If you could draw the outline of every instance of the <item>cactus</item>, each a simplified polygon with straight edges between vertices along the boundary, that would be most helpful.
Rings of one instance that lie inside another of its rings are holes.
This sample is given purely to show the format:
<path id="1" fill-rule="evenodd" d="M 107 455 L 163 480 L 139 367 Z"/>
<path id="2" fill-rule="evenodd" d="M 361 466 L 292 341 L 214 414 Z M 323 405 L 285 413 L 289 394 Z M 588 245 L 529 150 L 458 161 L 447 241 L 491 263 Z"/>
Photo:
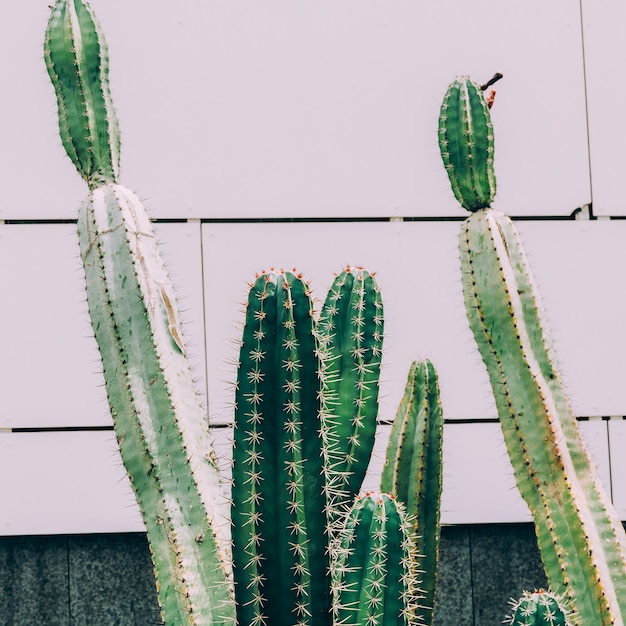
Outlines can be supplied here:
<path id="1" fill-rule="evenodd" d="M 439 544 L 441 531 L 440 520 L 440 506 L 442 487 L 443 416 L 436 370 L 428 358 L 411 364 L 405 391 L 394 420 L 381 479 L 381 491 L 390 493 L 406 507 L 412 541 L 415 546 L 415 567 L 420 576 L 419 594 L 416 600 L 416 612 L 421 624 L 432 625 L 437 577 Z"/>
<path id="2" fill-rule="evenodd" d="M 243 625 L 324 624 L 330 621 L 325 497 L 320 414 L 319 371 L 312 304 L 308 285 L 297 275 L 287 270 L 260 274 L 250 289 L 240 354 L 236 389 L 232 495 L 233 557 L 238 623 Z"/>
<path id="3" fill-rule="evenodd" d="M 107 394 L 120 451 L 146 525 L 154 566 L 162 617 L 167 624 L 232 625 L 235 617 L 231 576 L 226 503 L 210 443 L 206 419 L 187 360 L 174 294 L 144 207 L 134 193 L 116 183 L 119 139 L 107 81 L 108 67 L 105 42 L 92 10 L 84 0 L 58 0 L 53 8 L 46 34 L 46 61 L 59 103 L 59 126 L 66 151 L 91 189 L 90 194 L 79 210 L 78 235 L 85 274 L 89 310 L 104 369 Z"/>
<path id="4" fill-rule="evenodd" d="M 533 592 L 525 592 L 520 599 L 511 602 L 513 614 L 506 619 L 505 623 L 511 626 L 572 626 L 572 615 L 563 598 L 548 591 L 541 590 Z"/>
<path id="5" fill-rule="evenodd" d="M 322 376 L 323 426 L 325 465 L 331 529 L 342 522 L 342 518 L 359 491 L 367 470 L 373 448 L 377 424 L 379 383 L 382 352 L 384 320 L 382 299 L 374 276 L 364 269 L 347 267 L 334 279 L 319 316 L 317 327 Z"/>
<path id="6" fill-rule="evenodd" d="M 413 602 L 413 588 L 416 584 L 412 553 L 413 549 L 410 538 L 408 525 L 403 507 L 393 498 L 387 494 L 366 494 L 356 500 L 346 520 L 341 535 L 341 542 L 334 556 L 332 578 L 334 625 L 339 626 L 366 626 L 373 624 L 380 626 L 410 626 L 416 623 Z"/>
<path id="7" fill-rule="evenodd" d="M 463 224 L 460 235 L 460 248 L 464 296 L 469 322 L 488 372 L 506 444 L 520 491 L 532 512 L 543 563 L 550 586 L 555 592 L 565 594 L 577 616 L 575 623 L 600 625 L 623 624 L 626 613 L 626 534 L 589 458 L 561 380 L 539 298 L 518 233 L 510 219 L 498 211 L 474 203 L 473 194 L 461 202 L 474 211 Z M 452 137 L 461 137 L 468 146 L 478 141 L 471 129 L 489 125 L 479 119 L 461 124 L 458 117 L 449 116 L 449 106 L 442 109 L 439 136 L 447 139 L 441 146 L 442 153 L 447 152 Z M 489 116 L 488 107 L 480 105 L 468 109 L 479 118 Z M 460 79 L 461 83 L 470 83 L 469 79 Z"/>

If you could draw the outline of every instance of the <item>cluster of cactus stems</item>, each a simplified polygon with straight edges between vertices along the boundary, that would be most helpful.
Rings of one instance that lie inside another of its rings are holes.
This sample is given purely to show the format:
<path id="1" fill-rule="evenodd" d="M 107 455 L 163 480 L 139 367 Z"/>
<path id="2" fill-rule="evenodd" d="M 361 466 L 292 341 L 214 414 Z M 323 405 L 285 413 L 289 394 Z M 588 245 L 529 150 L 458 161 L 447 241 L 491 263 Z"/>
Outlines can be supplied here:
<path id="1" fill-rule="evenodd" d="M 236 388 L 232 494 L 233 558 L 238 622 L 242 624 L 388 624 L 412 624 L 416 620 L 417 584 L 412 575 L 418 570 L 409 521 L 399 498 L 371 494 L 365 499 L 357 497 L 370 460 L 376 426 L 378 389 L 383 336 L 383 305 L 375 278 L 362 268 L 346 268 L 335 277 L 319 317 L 315 317 L 308 284 L 293 271 L 263 271 L 249 288 Z M 359 606 L 364 601 L 361 593 L 369 594 L 369 622 Z M 366 584 L 366 578 L 378 572 L 378 579 Z M 395 463 L 400 454 L 390 448 Z M 368 560 L 375 552 L 378 563 Z"/>
<path id="2" fill-rule="evenodd" d="M 521 598 L 511 602 L 512 608 L 512 613 L 504 622 L 510 626 L 573 626 L 574 615 L 568 606 L 566 599 L 551 592 L 542 590 L 531 592 L 525 592 Z"/>
<path id="3" fill-rule="evenodd" d="M 358 495 L 371 455 L 376 430 L 383 330 L 383 304 L 373 275 L 359 268 L 348 268 L 337 276 L 316 320 L 308 284 L 293 272 L 263 272 L 251 286 L 240 354 L 236 396 L 231 517 L 232 541 L 225 496 L 202 407 L 187 359 L 176 300 L 144 207 L 134 193 L 119 184 L 120 133 L 109 90 L 107 48 L 95 15 L 85 0 L 58 0 L 52 8 L 44 46 L 47 69 L 57 95 L 60 135 L 67 153 L 91 191 L 79 211 L 78 232 L 90 314 L 103 365 L 107 394 L 120 450 L 146 524 L 163 618 L 167 624 L 212 625 L 399 624 L 432 623 L 439 531 L 442 416 L 436 372 L 429 361 L 414 362 L 392 431 L 379 494 Z M 491 208 L 495 192 L 493 127 L 483 89 L 468 78 L 459 78 L 448 89 L 441 108 L 438 133 L 442 156 L 456 199 L 472 213 L 461 228 L 460 247 L 467 315 L 489 374 L 507 446 L 521 493 L 533 513 L 540 550 L 550 585 L 572 608 L 571 612 L 560 610 L 558 595 L 526 594 L 515 608 L 510 624 L 623 624 L 626 613 L 626 535 L 590 461 L 562 385 L 540 303 L 518 233 L 509 218 Z"/>
<path id="4" fill-rule="evenodd" d="M 460 203 L 472 213 L 463 224 L 459 239 L 465 304 L 469 322 L 488 372 L 507 448 L 519 489 L 532 513 L 546 575 L 552 591 L 566 595 L 576 615 L 576 624 L 612 625 L 623 624 L 626 616 L 626 534 L 589 458 L 561 380 L 540 300 L 518 232 L 509 217 L 489 207 L 493 196 L 482 191 L 495 188 L 493 169 L 493 135 L 489 109 L 479 86 L 468 78 L 458 78 L 449 88 L 440 113 L 439 134 L 441 153 L 456 196 L 461 195 Z"/>
<path id="5" fill-rule="evenodd" d="M 58 0 L 52 8 L 45 38 L 45 62 L 57 95 L 60 133 L 66 152 L 91 191 L 78 213 L 78 236 L 85 273 L 88 306 L 103 366 L 107 395 L 121 454 L 147 528 L 163 621 L 173 625 L 251 625 L 414 624 L 417 597 L 411 524 L 398 497 L 384 495 L 357 497 L 371 456 L 376 428 L 383 330 L 382 300 L 374 277 L 361 268 L 347 268 L 336 277 L 320 315 L 315 319 L 309 287 L 295 272 L 263 272 L 251 286 L 241 346 L 236 395 L 230 520 L 203 409 L 188 363 L 176 299 L 144 206 L 133 192 L 119 184 L 119 129 L 109 90 L 107 46 L 94 14 L 85 0 Z M 403 467 L 395 450 L 389 449 L 396 465 Z"/>

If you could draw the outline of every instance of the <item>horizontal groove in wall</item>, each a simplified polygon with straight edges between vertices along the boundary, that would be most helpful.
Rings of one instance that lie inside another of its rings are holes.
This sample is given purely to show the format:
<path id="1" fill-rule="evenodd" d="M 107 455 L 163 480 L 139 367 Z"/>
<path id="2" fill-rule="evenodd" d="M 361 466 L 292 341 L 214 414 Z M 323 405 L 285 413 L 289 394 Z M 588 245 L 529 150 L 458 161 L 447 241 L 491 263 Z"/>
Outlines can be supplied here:
<path id="1" fill-rule="evenodd" d="M 386 216 L 370 217 L 366 216 L 358 217 L 341 216 L 337 217 L 284 217 L 204 218 L 151 218 L 152 223 L 161 224 L 197 222 L 204 224 L 250 224 L 254 223 L 267 224 L 304 223 L 375 223 L 398 222 L 461 222 L 465 220 L 467 215 L 457 216 Z M 538 221 L 563 221 L 586 220 L 596 221 L 598 217 L 594 215 L 590 204 L 583 207 L 578 207 L 572 213 L 563 215 L 510 215 L 513 221 L 527 222 Z M 28 225 L 43 224 L 47 225 L 76 224 L 78 220 L 74 219 L 10 219 L 0 220 L 0 223 L 8 225 Z M 616 216 L 602 216 L 602 220 L 626 220 L 626 215 L 618 215 Z"/>
<path id="2" fill-rule="evenodd" d="M 72 426 L 50 427 L 30 427 L 0 428 L 0 433 L 8 433 L 23 434 L 30 433 L 59 432 L 110 432 L 114 430 L 113 425 L 104 425 L 102 426 Z M 495 424 L 499 423 L 498 418 L 452 419 L 444 419 L 445 425 L 480 424 Z M 579 416 L 576 420 L 582 422 L 600 420 L 604 421 L 615 420 L 625 420 L 626 416 Z M 233 427 L 231 423 L 215 423 L 209 425 L 210 429 L 225 429 Z M 392 426 L 393 420 L 378 420 L 378 426 Z"/>

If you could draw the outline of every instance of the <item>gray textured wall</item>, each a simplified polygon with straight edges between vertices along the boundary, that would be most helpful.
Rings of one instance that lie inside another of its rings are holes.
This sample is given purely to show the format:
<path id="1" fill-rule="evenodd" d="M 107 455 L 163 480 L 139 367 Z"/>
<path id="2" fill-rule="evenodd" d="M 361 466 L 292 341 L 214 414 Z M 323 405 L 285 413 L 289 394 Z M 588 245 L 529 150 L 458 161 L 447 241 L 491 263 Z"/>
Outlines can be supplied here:
<path id="1" fill-rule="evenodd" d="M 42 624 L 49 626 L 148 626 L 160 623 L 147 540 L 143 534 L 112 534 L 108 535 L 9 537 L 0 538 L 0 626 L 30 626 Z M 442 531 L 440 587 L 436 617 L 436 626 L 497 626 L 507 613 L 509 598 L 520 595 L 522 590 L 546 585 L 532 528 L 530 524 L 508 525 L 446 526 Z"/>

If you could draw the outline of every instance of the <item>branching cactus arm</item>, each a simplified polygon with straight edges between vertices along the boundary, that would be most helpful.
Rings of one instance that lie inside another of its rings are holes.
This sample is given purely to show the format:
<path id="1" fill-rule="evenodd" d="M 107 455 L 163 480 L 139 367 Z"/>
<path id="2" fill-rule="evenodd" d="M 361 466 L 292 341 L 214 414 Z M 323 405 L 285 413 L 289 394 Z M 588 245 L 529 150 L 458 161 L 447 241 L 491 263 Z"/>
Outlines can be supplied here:
<path id="1" fill-rule="evenodd" d="M 320 313 L 317 328 L 321 366 L 321 390 L 326 481 L 329 499 L 329 515 L 331 528 L 340 524 L 360 489 L 370 461 L 377 426 L 379 386 L 382 355 L 384 323 L 383 303 L 376 279 L 365 269 L 348 267 L 335 277 Z"/>
<path id="2" fill-rule="evenodd" d="M 381 491 L 390 493 L 405 506 L 412 540 L 415 546 L 416 570 L 421 578 L 415 607 L 421 624 L 432 625 L 437 578 L 439 545 L 441 531 L 440 520 L 440 506 L 442 489 L 443 431 L 443 415 L 437 373 L 431 361 L 424 359 L 411 364 L 405 390 L 393 423 L 381 480 Z"/>

